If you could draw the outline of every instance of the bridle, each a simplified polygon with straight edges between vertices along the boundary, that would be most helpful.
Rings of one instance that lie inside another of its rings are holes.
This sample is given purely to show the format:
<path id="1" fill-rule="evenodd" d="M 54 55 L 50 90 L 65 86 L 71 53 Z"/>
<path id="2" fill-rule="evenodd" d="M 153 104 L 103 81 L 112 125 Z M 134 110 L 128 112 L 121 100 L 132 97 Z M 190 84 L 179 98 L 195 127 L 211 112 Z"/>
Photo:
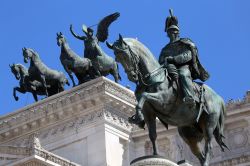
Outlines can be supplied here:
<path id="1" fill-rule="evenodd" d="M 154 83 L 150 84 L 146 83 L 146 79 L 147 79 L 157 76 L 163 71 L 165 71 L 162 64 L 159 68 L 154 69 L 152 72 L 148 72 L 147 74 L 143 75 L 139 67 L 138 67 L 140 64 L 140 60 L 139 56 L 134 53 L 130 47 L 129 45 L 128 48 L 128 49 L 131 56 L 131 60 L 133 64 L 131 64 L 135 67 L 130 70 L 131 72 L 134 68 L 134 73 L 137 74 L 138 78 L 140 78 L 141 81 L 143 85 L 148 86 L 154 85 L 152 84 Z M 167 77 L 165 77 L 164 82 L 166 78 Z M 137 83 L 138 85 L 138 82 Z"/>

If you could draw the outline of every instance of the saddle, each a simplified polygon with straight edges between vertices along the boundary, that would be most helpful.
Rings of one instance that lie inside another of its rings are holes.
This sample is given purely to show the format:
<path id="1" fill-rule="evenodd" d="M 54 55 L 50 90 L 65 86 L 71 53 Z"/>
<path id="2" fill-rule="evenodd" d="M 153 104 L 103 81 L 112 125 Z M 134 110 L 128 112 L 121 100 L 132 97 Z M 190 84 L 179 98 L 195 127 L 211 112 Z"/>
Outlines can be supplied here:
<path id="1" fill-rule="evenodd" d="M 199 108 L 199 113 L 196 119 L 197 123 L 198 122 L 200 117 L 203 112 L 206 112 L 207 114 L 211 114 L 210 113 L 207 108 L 206 103 L 205 96 L 205 92 L 204 83 L 200 82 L 193 81 L 192 87 L 193 86 L 194 95 L 193 97 L 196 102 L 196 104 Z M 182 95 L 178 97 L 183 98 L 183 94 L 179 88 L 179 86 L 177 82 L 173 80 L 173 78 L 169 76 L 168 77 L 168 78 L 171 83 L 169 86 L 173 86 L 173 87 L 176 92 L 176 94 L 179 94 Z"/>

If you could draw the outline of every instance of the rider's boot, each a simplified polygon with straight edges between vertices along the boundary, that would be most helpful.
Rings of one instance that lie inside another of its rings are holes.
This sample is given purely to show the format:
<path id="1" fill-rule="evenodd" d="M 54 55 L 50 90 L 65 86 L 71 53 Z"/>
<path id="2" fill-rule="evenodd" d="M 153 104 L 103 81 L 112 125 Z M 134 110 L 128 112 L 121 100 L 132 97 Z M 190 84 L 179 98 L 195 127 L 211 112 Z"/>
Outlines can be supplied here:
<path id="1" fill-rule="evenodd" d="M 183 101 L 184 103 L 190 107 L 195 107 L 195 105 L 196 103 L 194 98 L 195 94 L 194 96 L 193 83 L 190 75 L 190 71 L 189 73 L 184 67 L 181 71 L 180 69 L 179 81 L 180 87 L 182 90 L 184 96 Z"/>

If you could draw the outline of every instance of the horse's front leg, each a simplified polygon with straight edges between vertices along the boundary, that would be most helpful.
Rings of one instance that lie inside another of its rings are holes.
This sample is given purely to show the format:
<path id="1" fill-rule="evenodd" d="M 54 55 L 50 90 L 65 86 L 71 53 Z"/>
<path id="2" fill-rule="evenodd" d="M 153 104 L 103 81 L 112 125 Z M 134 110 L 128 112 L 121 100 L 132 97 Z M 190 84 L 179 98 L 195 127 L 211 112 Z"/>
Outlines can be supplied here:
<path id="1" fill-rule="evenodd" d="M 38 101 L 37 93 L 34 91 L 32 91 L 32 93 L 33 97 L 36 102 Z"/>
<path id="2" fill-rule="evenodd" d="M 76 86 L 73 75 L 72 73 L 73 73 L 71 69 L 74 68 L 76 68 L 76 66 L 74 66 L 71 61 L 67 60 L 64 60 L 62 63 L 65 70 L 69 76 L 73 84 L 73 88 L 74 87 Z M 69 85 L 69 82 L 68 84 L 66 80 L 66 84 Z M 73 65 L 73 67 L 71 66 Z"/>
<path id="3" fill-rule="evenodd" d="M 161 102 L 161 98 L 159 93 L 151 93 L 143 92 L 139 98 L 138 105 L 137 103 L 136 110 L 136 114 L 129 118 L 129 122 L 132 123 L 136 124 L 137 125 L 141 128 L 144 128 L 145 123 L 144 121 L 144 117 L 142 113 L 142 110 L 144 106 L 144 104 L 147 100 L 147 102 L 152 104 L 153 103 L 159 103 Z"/>
<path id="4" fill-rule="evenodd" d="M 143 112 L 144 114 L 146 124 L 147 124 L 149 135 L 150 140 L 152 144 L 153 150 L 153 155 L 158 155 L 156 144 L 157 133 L 156 132 L 156 117 L 154 113 L 153 112 L 153 108 L 151 107 L 147 104 L 144 108 Z"/>
<path id="5" fill-rule="evenodd" d="M 118 65 L 115 61 L 113 61 L 112 66 L 111 70 L 110 68 L 110 73 L 112 74 L 114 78 L 116 83 L 118 83 L 119 80 L 121 80 L 121 78 L 119 74 Z"/>
<path id="6" fill-rule="evenodd" d="M 47 87 L 46 80 L 44 75 L 41 75 L 41 80 L 43 81 L 41 81 L 43 86 L 45 89 L 46 96 L 48 97 L 48 92 Z"/>
<path id="7" fill-rule="evenodd" d="M 138 104 L 137 103 L 135 110 L 136 108 L 136 112 L 134 116 L 133 114 L 133 116 L 128 118 L 128 121 L 131 123 L 138 125 L 138 127 L 143 128 L 144 128 L 145 123 L 143 114 L 142 113 L 142 109 L 144 104 L 146 100 L 146 96 L 144 95 L 142 95 L 146 92 L 144 92 L 141 96 L 139 99 Z"/>
<path id="8" fill-rule="evenodd" d="M 161 104 L 159 103 L 163 103 L 164 100 L 162 96 L 162 92 L 152 93 L 143 92 L 140 98 L 136 107 L 137 110 L 141 110 L 143 108 L 144 104 L 146 101 L 152 104 L 152 103 L 156 104 L 155 103 Z"/>
<path id="9" fill-rule="evenodd" d="M 20 100 L 19 99 L 17 95 L 16 97 L 16 91 L 17 91 L 24 94 L 26 92 L 23 88 L 19 87 L 14 87 L 13 90 L 13 95 L 16 101 Z"/>
<path id="10" fill-rule="evenodd" d="M 71 80 L 73 84 L 73 88 L 74 87 L 76 86 L 73 75 L 72 72 L 73 74 L 72 70 L 69 69 L 67 65 L 65 65 L 65 69 Z"/>
<path id="11" fill-rule="evenodd" d="M 76 86 L 73 76 L 72 72 L 68 72 L 68 74 L 73 84 L 73 88 L 74 87 Z"/>

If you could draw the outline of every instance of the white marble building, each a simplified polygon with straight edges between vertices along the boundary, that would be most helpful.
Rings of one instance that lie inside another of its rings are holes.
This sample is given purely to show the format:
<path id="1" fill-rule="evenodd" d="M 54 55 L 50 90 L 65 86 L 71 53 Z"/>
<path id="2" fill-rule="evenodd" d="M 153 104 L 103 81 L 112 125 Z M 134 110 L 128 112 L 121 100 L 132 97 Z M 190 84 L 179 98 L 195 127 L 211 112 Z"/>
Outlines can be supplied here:
<path id="1" fill-rule="evenodd" d="M 67 166 L 129 166 L 130 161 L 138 157 L 151 154 L 152 148 L 147 134 L 147 130 L 141 130 L 134 126 L 128 123 L 127 118 L 133 114 L 136 101 L 132 91 L 117 84 L 103 77 L 96 79 L 38 102 L 4 116 L 0 117 L 0 166 L 58 166 L 62 165 Z M 245 165 L 250 165 L 250 141 L 249 137 L 250 127 L 250 93 L 247 93 L 245 98 L 241 101 L 231 101 L 227 106 L 227 113 L 225 129 L 226 141 L 231 150 L 222 153 L 215 143 L 212 162 L 212 166 Z M 170 126 L 168 131 L 158 122 L 158 134 L 157 145 L 161 155 L 166 157 L 174 162 L 186 159 L 193 165 L 197 165 L 197 161 L 183 142 L 178 135 L 175 127 Z"/>

